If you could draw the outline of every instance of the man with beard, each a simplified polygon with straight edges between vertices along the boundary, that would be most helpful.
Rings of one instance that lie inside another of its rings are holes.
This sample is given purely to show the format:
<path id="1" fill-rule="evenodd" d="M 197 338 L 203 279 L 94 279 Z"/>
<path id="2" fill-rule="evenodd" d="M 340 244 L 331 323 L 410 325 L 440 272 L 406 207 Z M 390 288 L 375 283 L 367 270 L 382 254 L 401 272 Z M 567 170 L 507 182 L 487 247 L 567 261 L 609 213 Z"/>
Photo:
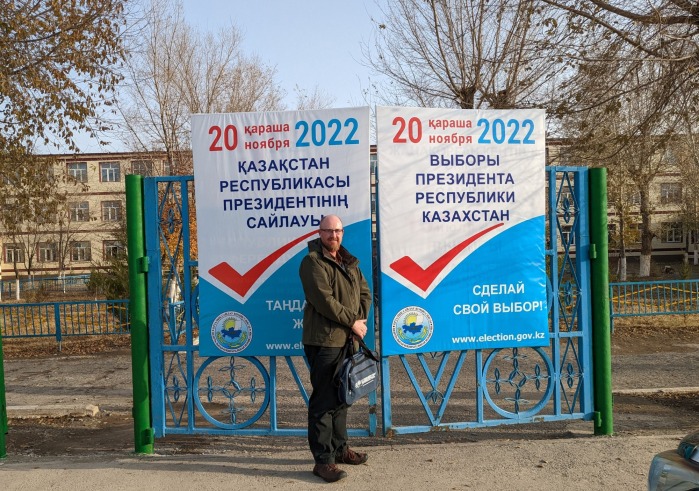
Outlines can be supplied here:
<path id="1" fill-rule="evenodd" d="M 363 339 L 367 332 L 366 322 L 371 304 L 371 294 L 366 280 L 358 267 L 359 261 L 341 245 L 344 231 L 341 220 L 336 215 L 327 215 L 320 222 L 319 237 L 308 243 L 308 254 L 302 260 L 299 273 L 306 299 L 303 323 L 303 341 L 305 354 L 309 362 L 312 391 L 308 406 L 308 441 L 315 463 L 313 473 L 328 482 L 334 482 L 347 477 L 347 473 L 337 467 L 337 463 L 356 465 L 366 463 L 368 455 L 351 450 L 347 443 L 347 405 L 339 401 L 338 390 L 335 380 L 336 369 L 341 362 L 345 344 L 352 335 Z"/>

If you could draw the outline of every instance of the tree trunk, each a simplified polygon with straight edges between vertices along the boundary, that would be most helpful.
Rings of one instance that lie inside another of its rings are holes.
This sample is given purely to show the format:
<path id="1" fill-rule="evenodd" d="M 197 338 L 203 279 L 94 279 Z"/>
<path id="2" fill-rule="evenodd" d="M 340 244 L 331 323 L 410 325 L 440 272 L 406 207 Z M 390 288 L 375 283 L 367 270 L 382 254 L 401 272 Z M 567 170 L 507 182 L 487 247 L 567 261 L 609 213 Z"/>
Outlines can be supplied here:
<path id="1" fill-rule="evenodd" d="M 646 277 L 650 276 L 651 254 L 641 254 L 640 258 L 639 277 Z"/>
<path id="2" fill-rule="evenodd" d="M 619 258 L 619 270 L 618 281 L 623 282 L 627 281 L 627 260 L 626 256 L 624 256 Z"/>
<path id="3" fill-rule="evenodd" d="M 650 277 L 650 267 L 652 251 L 652 241 L 655 235 L 651 229 L 651 207 L 649 194 L 647 185 L 644 187 L 640 187 L 641 202 L 640 203 L 640 209 L 642 229 L 641 234 L 641 247 L 640 266 L 639 277 Z"/>
<path id="4" fill-rule="evenodd" d="M 619 244 L 618 281 L 622 281 L 622 282 L 627 280 L 627 258 L 626 254 L 625 225 L 625 221 L 622 215 L 619 221 Z"/>

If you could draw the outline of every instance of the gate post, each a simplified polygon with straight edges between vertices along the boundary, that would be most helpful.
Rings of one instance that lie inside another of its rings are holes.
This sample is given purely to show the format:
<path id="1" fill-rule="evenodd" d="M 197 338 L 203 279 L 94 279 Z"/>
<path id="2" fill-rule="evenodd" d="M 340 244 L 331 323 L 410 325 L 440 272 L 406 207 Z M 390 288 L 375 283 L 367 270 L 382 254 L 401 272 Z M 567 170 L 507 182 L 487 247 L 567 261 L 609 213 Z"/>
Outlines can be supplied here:
<path id="1" fill-rule="evenodd" d="M 609 291 L 608 260 L 607 197 L 607 175 L 606 168 L 591 168 L 589 172 L 590 190 L 589 194 L 591 281 L 592 331 L 594 386 L 594 406 L 595 412 L 594 431 L 595 435 L 611 435 L 613 431 L 611 356 L 611 341 Z"/>
<path id="2" fill-rule="evenodd" d="M 2 333 L 0 333 L 0 459 L 6 457 L 6 441 L 5 436 L 8 431 L 6 396 L 4 370 L 3 350 L 2 343 Z"/>
<path id="3" fill-rule="evenodd" d="M 153 430 L 151 422 L 148 347 L 146 280 L 148 265 L 145 253 L 144 233 L 143 177 L 139 175 L 127 175 L 125 180 L 126 184 L 126 198 L 128 261 L 130 294 L 129 302 L 131 339 L 133 397 L 134 439 L 135 453 L 153 454 Z"/>

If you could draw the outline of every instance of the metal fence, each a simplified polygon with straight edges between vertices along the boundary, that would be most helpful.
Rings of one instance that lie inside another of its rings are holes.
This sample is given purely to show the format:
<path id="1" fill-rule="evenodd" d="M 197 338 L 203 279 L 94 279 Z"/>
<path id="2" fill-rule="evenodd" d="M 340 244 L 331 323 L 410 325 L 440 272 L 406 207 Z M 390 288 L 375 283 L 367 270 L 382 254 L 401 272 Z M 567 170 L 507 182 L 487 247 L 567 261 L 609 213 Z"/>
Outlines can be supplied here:
<path id="1" fill-rule="evenodd" d="M 65 336 L 112 334 L 129 334 L 128 299 L 108 300 L 7 304 L 0 304 L 0 334 L 6 338 L 31 337 L 55 337 L 58 342 Z M 699 314 L 699 279 L 689 280 L 673 280 L 642 282 L 618 282 L 609 284 L 610 311 L 612 330 L 615 317 Z M 22 280 L 28 288 L 53 288 L 53 291 L 83 288 L 89 279 L 89 274 L 62 278 L 46 278 L 39 280 Z M 15 282 L 2 280 L 3 293 L 13 292 L 9 286 Z"/>
<path id="2" fill-rule="evenodd" d="M 54 292 L 80 292 L 87 291 L 87 286 L 91 276 L 86 274 L 84 275 L 75 275 L 60 277 L 53 277 L 10 279 L 0 280 L 0 292 L 3 298 L 9 298 L 16 297 L 20 294 L 29 292 L 42 291 L 49 293 Z"/>
<path id="3" fill-rule="evenodd" d="M 55 337 L 60 349 L 60 343 L 64 337 L 92 335 L 125 334 L 130 333 L 129 314 L 129 302 L 126 298 L 119 300 L 106 300 L 10 304 L 0 304 L 0 335 L 4 338 L 39 337 Z"/>
<path id="4" fill-rule="evenodd" d="M 610 283 L 610 303 L 611 325 L 613 330 L 614 318 L 637 316 L 678 315 L 695 314 L 699 313 L 699 280 L 672 280 L 645 282 L 628 282 Z"/>

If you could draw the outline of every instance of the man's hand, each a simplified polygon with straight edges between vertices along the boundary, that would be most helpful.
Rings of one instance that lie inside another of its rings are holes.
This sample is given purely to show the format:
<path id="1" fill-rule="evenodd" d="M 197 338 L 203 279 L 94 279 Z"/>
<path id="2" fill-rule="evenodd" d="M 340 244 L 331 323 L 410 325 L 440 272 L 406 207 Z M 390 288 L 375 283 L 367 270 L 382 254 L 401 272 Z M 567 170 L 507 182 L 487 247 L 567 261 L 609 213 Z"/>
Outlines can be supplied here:
<path id="1" fill-rule="evenodd" d="M 362 339 L 364 338 L 366 334 L 368 329 L 366 325 L 366 319 L 357 319 L 354 323 L 351 329 L 354 334 L 358 336 Z"/>

